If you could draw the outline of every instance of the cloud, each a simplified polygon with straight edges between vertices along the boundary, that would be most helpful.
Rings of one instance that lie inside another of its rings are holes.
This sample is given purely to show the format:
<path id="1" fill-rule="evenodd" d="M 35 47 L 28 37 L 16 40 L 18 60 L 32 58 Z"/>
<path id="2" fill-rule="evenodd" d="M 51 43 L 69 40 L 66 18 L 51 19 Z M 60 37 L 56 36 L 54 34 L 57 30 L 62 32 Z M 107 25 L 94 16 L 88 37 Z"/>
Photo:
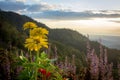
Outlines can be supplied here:
<path id="1" fill-rule="evenodd" d="M 92 10 L 88 11 L 76 12 L 69 9 L 64 9 L 63 6 L 57 5 L 53 5 L 46 3 L 41 2 L 36 4 L 25 4 L 25 1 L 27 0 L 6 0 L 4 1 L 0 1 L 0 7 L 2 10 L 13 11 L 17 12 L 21 14 L 27 15 L 33 18 L 40 18 L 47 19 L 62 20 L 75 20 L 86 19 L 101 18 L 120 18 L 120 10 Z M 113 22 L 117 22 L 119 21 L 115 21 Z M 39 0 L 35 0 L 37 1 Z"/>
<path id="2" fill-rule="evenodd" d="M 118 20 L 108 20 L 111 22 L 120 23 L 120 21 Z"/>
<path id="3" fill-rule="evenodd" d="M 0 8 L 3 10 L 12 11 L 25 10 L 23 9 L 27 8 L 27 4 L 26 6 L 23 2 L 19 2 L 7 1 L 0 1 Z"/>
<path id="4" fill-rule="evenodd" d="M 1 0 L 4 1 L 15 2 L 26 2 L 26 0 Z"/>
<path id="5" fill-rule="evenodd" d="M 17 0 L 15 1 L 22 2 L 26 2 L 26 0 Z"/>
<path id="6" fill-rule="evenodd" d="M 31 12 L 40 12 L 46 10 L 55 10 L 56 9 L 56 5 L 52 5 L 45 3 L 42 2 L 38 4 L 25 4 L 24 1 L 26 0 L 8 0 L 4 1 L 0 1 L 0 8 L 3 10 L 12 11 L 16 11 L 16 12 L 20 10 L 22 11 L 26 10 L 28 13 Z"/>
<path id="7" fill-rule="evenodd" d="M 40 13 L 39 12 L 37 13 L 32 14 L 31 16 L 35 18 L 40 18 L 49 19 L 64 20 L 74 20 L 72 19 L 76 20 L 85 19 L 100 18 L 120 18 L 120 14 L 119 13 L 115 13 L 115 10 L 114 13 L 112 13 L 108 12 L 110 13 L 104 12 L 99 13 L 101 12 L 97 13 L 94 12 L 96 11 L 85 11 L 81 12 L 67 11 L 61 11 L 59 10 L 55 11 L 51 10 L 53 11 L 50 10 L 48 11 L 44 11 Z"/>
<path id="8" fill-rule="evenodd" d="M 50 5 L 46 3 L 38 3 L 40 4 L 36 4 L 30 5 L 27 9 L 27 11 L 34 12 L 32 11 L 36 12 L 48 10 L 55 10 L 56 6 L 54 5 Z"/>

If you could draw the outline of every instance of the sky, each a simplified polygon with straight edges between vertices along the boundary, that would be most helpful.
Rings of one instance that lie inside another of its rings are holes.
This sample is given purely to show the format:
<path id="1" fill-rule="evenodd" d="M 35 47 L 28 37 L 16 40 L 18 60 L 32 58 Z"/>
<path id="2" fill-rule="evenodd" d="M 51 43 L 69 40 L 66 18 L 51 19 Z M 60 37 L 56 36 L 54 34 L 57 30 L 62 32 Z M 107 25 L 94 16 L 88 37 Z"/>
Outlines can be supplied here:
<path id="1" fill-rule="evenodd" d="M 47 25 L 48 27 L 53 28 L 67 28 L 75 30 L 83 34 L 98 35 L 105 35 L 120 36 L 120 0 L 0 0 L 0 7 L 2 10 L 9 11 L 13 11 L 23 15 L 26 15 L 34 19 Z"/>

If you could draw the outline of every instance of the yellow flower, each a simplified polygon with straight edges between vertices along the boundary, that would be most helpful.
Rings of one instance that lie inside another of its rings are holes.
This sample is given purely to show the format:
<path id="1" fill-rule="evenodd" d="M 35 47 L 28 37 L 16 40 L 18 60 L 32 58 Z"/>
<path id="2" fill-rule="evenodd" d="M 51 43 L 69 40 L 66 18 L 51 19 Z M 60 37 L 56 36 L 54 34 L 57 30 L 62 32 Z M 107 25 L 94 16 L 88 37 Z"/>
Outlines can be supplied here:
<path id="1" fill-rule="evenodd" d="M 48 48 L 48 44 L 47 39 L 37 36 L 38 37 L 31 37 L 26 39 L 25 46 L 26 47 L 30 50 L 32 51 L 33 50 L 37 51 L 41 49 L 43 47 Z"/>
<path id="2" fill-rule="evenodd" d="M 35 36 L 33 37 L 37 36 L 40 36 L 44 38 L 48 37 L 46 36 L 48 33 L 48 31 L 44 28 L 35 28 L 30 31 L 30 36 L 32 37 Z"/>
<path id="3" fill-rule="evenodd" d="M 43 34 L 48 34 L 48 32 L 45 28 L 41 28 L 42 35 Z"/>
<path id="4" fill-rule="evenodd" d="M 34 23 L 30 22 L 27 22 L 26 24 L 25 22 L 24 29 L 31 28 L 33 29 L 30 30 L 30 34 L 29 38 L 26 39 L 25 43 L 25 47 L 26 47 L 30 50 L 32 51 L 33 50 L 37 51 L 41 49 L 43 47 L 48 48 L 48 41 L 47 36 L 48 32 L 45 28 L 41 28 L 37 27 Z M 30 26 L 29 27 L 29 25 L 30 25 Z"/>
<path id="5" fill-rule="evenodd" d="M 23 25 L 24 31 L 26 29 L 30 29 L 38 27 L 35 23 L 31 22 L 27 22 Z"/>

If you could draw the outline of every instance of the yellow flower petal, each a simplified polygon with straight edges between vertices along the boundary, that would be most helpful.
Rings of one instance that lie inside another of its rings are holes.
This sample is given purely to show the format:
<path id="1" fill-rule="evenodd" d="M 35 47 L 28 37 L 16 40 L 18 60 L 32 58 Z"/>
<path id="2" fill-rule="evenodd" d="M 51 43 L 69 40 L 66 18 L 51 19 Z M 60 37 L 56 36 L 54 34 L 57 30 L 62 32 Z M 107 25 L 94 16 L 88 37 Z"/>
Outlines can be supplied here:
<path id="1" fill-rule="evenodd" d="M 26 22 L 23 26 L 24 30 L 27 29 L 35 28 L 38 27 L 35 23 L 31 22 Z"/>

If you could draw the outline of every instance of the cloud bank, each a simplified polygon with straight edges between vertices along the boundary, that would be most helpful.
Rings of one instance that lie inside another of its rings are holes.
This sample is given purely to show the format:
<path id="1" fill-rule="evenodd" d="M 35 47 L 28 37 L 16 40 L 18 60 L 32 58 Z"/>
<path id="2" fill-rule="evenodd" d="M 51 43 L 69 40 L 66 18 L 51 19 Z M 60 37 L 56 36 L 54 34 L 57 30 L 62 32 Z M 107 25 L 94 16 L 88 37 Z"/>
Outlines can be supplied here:
<path id="1" fill-rule="evenodd" d="M 19 0 L 15 1 L 11 0 L 8 0 L 4 1 L 0 1 L 0 8 L 3 10 L 12 11 L 16 11 L 16 12 L 20 10 L 22 11 L 26 10 L 28 12 L 38 12 L 46 10 L 50 10 L 54 9 L 54 6 L 52 5 L 46 4 L 48 3 L 42 3 L 42 2 L 38 4 L 24 4 L 26 3 L 22 2 L 24 0 L 21 1 Z"/>
<path id="2" fill-rule="evenodd" d="M 13 11 L 23 10 L 28 7 L 27 6 L 26 4 L 25 6 L 23 2 L 18 2 L 6 1 L 0 1 L 0 7 L 2 10 Z"/>
<path id="3" fill-rule="evenodd" d="M 51 5 L 46 3 L 42 3 L 42 2 L 38 4 L 25 4 L 25 1 L 27 0 L 15 0 L 17 1 L 11 0 L 6 0 L 4 1 L 0 1 L 0 7 L 3 11 L 4 10 L 10 11 L 21 12 L 19 13 L 27 15 L 33 18 L 42 18 L 46 19 L 61 20 L 78 20 L 85 19 L 100 18 L 120 18 L 120 10 L 100 10 L 96 11 L 92 10 L 93 11 L 87 11 L 77 12 L 70 10 L 71 11 L 64 9 L 62 11 L 62 6 L 56 5 Z"/>
<path id="4" fill-rule="evenodd" d="M 32 14 L 33 17 L 38 18 L 54 19 L 56 19 L 60 20 L 58 19 L 63 20 L 76 20 L 85 19 L 100 18 L 120 18 L 120 14 L 118 13 L 108 13 L 110 14 L 106 13 L 94 13 L 94 10 L 93 12 L 91 11 L 75 12 L 71 11 L 68 12 L 64 11 L 43 11 L 42 13 L 38 13 L 40 12 Z"/>

